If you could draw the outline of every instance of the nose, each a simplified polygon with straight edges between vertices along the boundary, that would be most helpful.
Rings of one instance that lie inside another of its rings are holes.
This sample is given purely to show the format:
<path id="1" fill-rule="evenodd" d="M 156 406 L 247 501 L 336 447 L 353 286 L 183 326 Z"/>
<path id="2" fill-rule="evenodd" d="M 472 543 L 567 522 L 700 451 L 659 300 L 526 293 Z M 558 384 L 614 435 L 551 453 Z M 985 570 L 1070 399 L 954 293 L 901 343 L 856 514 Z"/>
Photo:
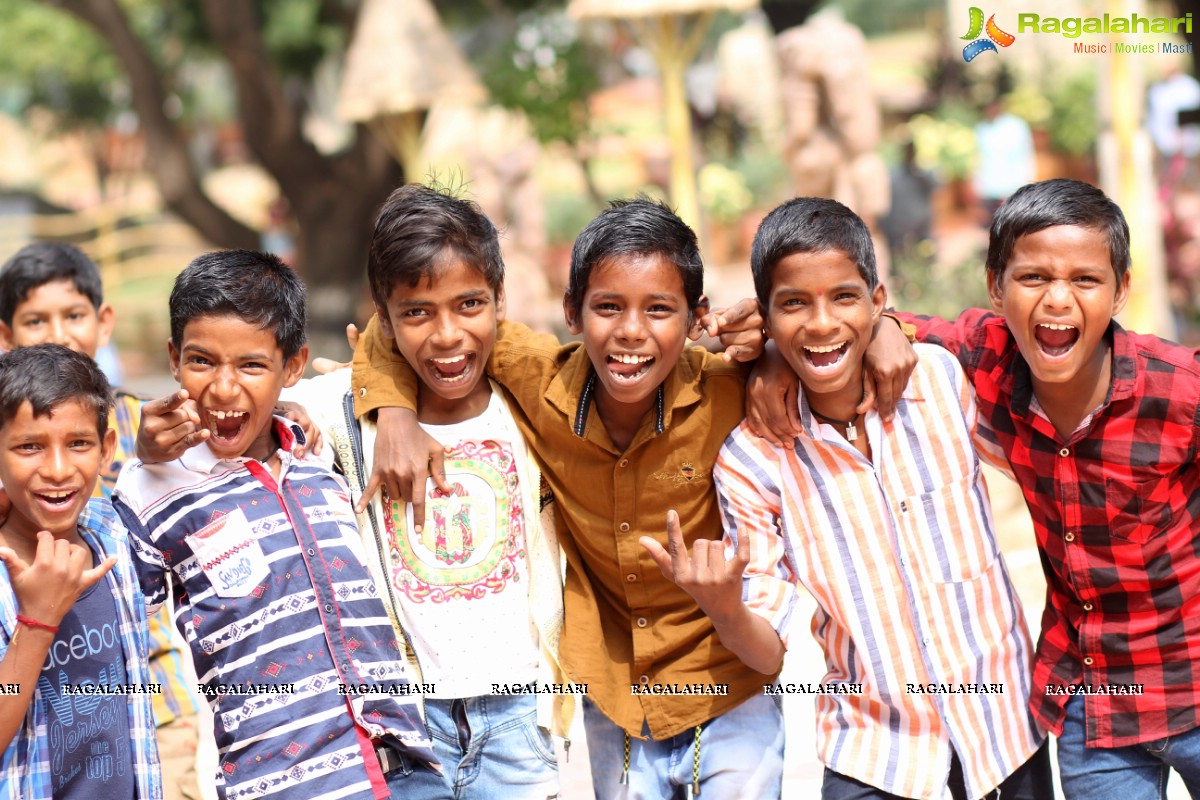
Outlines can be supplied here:
<path id="1" fill-rule="evenodd" d="M 436 347 L 446 349 L 456 346 L 463 340 L 463 330 L 449 314 L 440 314 L 437 319 L 434 331 L 431 340 Z"/>
<path id="2" fill-rule="evenodd" d="M 231 401 L 237 395 L 238 385 L 236 378 L 236 368 L 232 364 L 219 365 L 215 370 L 213 379 L 208 388 L 208 392 L 214 401 L 221 402 Z"/>
<path id="3" fill-rule="evenodd" d="M 50 342 L 56 344 L 65 346 L 69 346 L 69 339 L 67 331 L 62 319 L 54 316 L 50 321 Z"/>
<path id="4" fill-rule="evenodd" d="M 1045 294 L 1045 298 L 1047 305 L 1057 308 L 1070 306 L 1073 298 L 1069 281 L 1065 280 L 1052 280 L 1047 287 Z"/>
<path id="5" fill-rule="evenodd" d="M 643 316 L 635 310 L 630 309 L 625 311 L 621 316 L 616 332 L 619 339 L 624 342 L 643 342 L 647 337 L 646 325 Z"/>
<path id="6" fill-rule="evenodd" d="M 819 335 L 830 333 L 836 328 L 837 321 L 828 302 L 821 300 L 816 300 L 813 304 L 806 326 L 810 334 Z"/>
<path id="7" fill-rule="evenodd" d="M 53 483 L 64 481 L 69 475 L 71 467 L 68 450 L 63 446 L 50 446 L 46 451 L 46 456 L 42 461 L 40 471 L 43 478 Z"/>

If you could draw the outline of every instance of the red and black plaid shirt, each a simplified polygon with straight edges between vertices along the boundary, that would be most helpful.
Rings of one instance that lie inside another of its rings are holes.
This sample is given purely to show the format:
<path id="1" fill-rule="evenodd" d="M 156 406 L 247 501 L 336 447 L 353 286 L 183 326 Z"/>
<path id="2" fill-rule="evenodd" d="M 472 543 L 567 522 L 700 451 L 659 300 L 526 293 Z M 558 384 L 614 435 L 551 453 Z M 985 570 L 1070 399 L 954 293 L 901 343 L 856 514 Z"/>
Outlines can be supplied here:
<path id="1" fill-rule="evenodd" d="M 1145 694 L 1085 694 L 1087 745 L 1095 747 L 1117 747 L 1154 740 L 1200 727 L 1200 468 L 1197 463 L 1200 425 L 1200 353 L 1152 336 L 1128 333 L 1113 321 L 1109 330 L 1113 356 L 1112 382 L 1107 399 L 1066 440 L 1057 433 L 1034 399 L 1030 371 L 1002 317 L 982 310 L 968 310 L 955 322 L 904 314 L 901 318 L 918 326 L 918 340 L 939 344 L 956 354 L 977 391 L 980 438 L 994 444 L 1021 487 L 1032 516 L 1049 589 L 1033 675 L 1032 713 L 1047 730 L 1061 733 L 1068 688 L 1140 684 Z"/>

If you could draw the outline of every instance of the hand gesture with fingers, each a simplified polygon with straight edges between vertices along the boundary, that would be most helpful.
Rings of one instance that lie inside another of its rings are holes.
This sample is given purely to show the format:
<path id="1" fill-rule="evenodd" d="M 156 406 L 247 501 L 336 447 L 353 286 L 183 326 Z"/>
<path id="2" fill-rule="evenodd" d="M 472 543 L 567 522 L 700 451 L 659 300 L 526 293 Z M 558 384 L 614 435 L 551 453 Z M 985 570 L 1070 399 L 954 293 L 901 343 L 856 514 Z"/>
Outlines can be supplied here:
<path id="1" fill-rule="evenodd" d="M 757 300 L 753 298 L 746 298 L 728 308 L 714 310 L 701 316 L 699 320 L 704 329 L 709 335 L 719 339 L 724 350 L 723 357 L 728 362 L 738 361 L 743 362 L 752 361 L 761 354 L 764 340 L 763 321 Z"/>
<path id="2" fill-rule="evenodd" d="M 749 539 L 740 537 L 734 558 L 726 561 L 724 540 L 697 539 L 689 557 L 677 513 L 672 509 L 667 516 L 667 550 L 652 537 L 644 536 L 638 539 L 665 576 L 693 597 L 709 617 L 715 620 L 729 616 L 742 605 L 742 576 L 750 560 Z"/>
<path id="3" fill-rule="evenodd" d="M 276 403 L 275 413 L 288 419 L 298 424 L 304 433 L 305 441 L 304 445 L 297 442 L 292 451 L 295 457 L 299 459 L 304 457 L 306 453 L 320 454 L 323 444 L 323 437 L 321 431 L 309 416 L 305 407 L 299 403 L 281 400 Z"/>
<path id="4" fill-rule="evenodd" d="M 371 475 L 355 510 L 361 514 L 375 493 L 382 488 L 390 500 L 403 500 L 412 503 L 414 524 L 418 531 L 423 527 L 425 516 L 425 500 L 427 479 L 432 478 L 439 489 L 446 493 L 450 491 L 444 472 L 444 450 L 440 442 L 427 434 L 419 425 L 415 414 L 411 410 L 396 408 L 382 408 L 378 410 L 377 434 Z"/>
<path id="5" fill-rule="evenodd" d="M 211 432 L 202 426 L 196 403 L 191 400 L 187 391 L 180 389 L 166 397 L 146 403 L 142 408 L 142 416 L 136 440 L 136 454 L 144 463 L 161 463 L 177 459 L 187 450 L 205 441 L 211 436 Z"/>
<path id="6" fill-rule="evenodd" d="M 117 561 L 116 556 L 108 556 L 99 566 L 92 567 L 92 554 L 87 547 L 57 539 L 47 531 L 37 533 L 36 553 L 32 564 L 28 564 L 10 547 L 0 547 L 0 559 L 8 570 L 21 615 L 56 628 L 81 594 L 104 577 Z"/>

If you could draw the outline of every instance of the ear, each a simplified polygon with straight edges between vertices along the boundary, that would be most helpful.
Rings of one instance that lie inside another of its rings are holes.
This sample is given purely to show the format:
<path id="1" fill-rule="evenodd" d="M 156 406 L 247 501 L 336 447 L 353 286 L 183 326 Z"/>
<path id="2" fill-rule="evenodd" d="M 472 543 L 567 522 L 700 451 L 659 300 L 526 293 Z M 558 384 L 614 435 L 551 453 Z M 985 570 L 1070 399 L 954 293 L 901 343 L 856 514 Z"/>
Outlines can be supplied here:
<path id="1" fill-rule="evenodd" d="M 386 309 L 380 308 L 377 304 L 375 307 L 381 330 L 386 337 L 395 340 L 395 335 L 394 330 L 391 324 L 390 317 Z"/>
<path id="2" fill-rule="evenodd" d="M 582 332 L 582 327 L 578 312 L 568 292 L 564 292 L 563 301 L 563 305 L 564 315 L 568 330 L 573 335 L 580 335 Z"/>
<path id="3" fill-rule="evenodd" d="M 303 345 L 297 353 L 291 357 L 285 360 L 283 368 L 283 387 L 287 388 L 295 385 L 303 375 L 306 366 L 308 361 L 309 349 L 307 345 Z"/>
<path id="4" fill-rule="evenodd" d="M 887 290 L 881 282 L 875 288 L 872 294 L 872 324 L 877 323 L 886 307 L 887 299 Z"/>
<path id="5" fill-rule="evenodd" d="M 101 445 L 101 469 L 105 469 L 110 465 L 115 454 L 117 439 L 117 433 L 115 429 L 110 426 L 106 430 L 102 438 Z"/>
<path id="6" fill-rule="evenodd" d="M 172 339 L 168 338 L 167 344 L 170 370 L 174 379 L 179 383 L 180 377 L 180 354 L 175 347 Z"/>
<path id="7" fill-rule="evenodd" d="M 1003 292 L 1002 287 L 1003 275 L 989 269 L 986 274 L 987 288 L 989 298 L 992 306 L 992 310 L 999 314 L 1003 315 Z"/>
<path id="8" fill-rule="evenodd" d="M 506 301 L 503 283 L 496 289 L 496 296 L 495 300 L 496 304 L 496 317 L 498 321 L 505 319 L 506 307 Z"/>
<path id="9" fill-rule="evenodd" d="M 772 339 L 773 337 L 771 330 L 770 318 L 766 309 L 761 301 L 758 301 L 758 309 L 763 322 L 763 328 L 762 328 L 764 339 Z"/>
<path id="10" fill-rule="evenodd" d="M 109 343 L 115 323 L 115 312 L 112 306 L 107 303 L 102 303 L 97 312 L 98 325 L 97 348 L 101 348 L 105 346 Z"/>
<path id="11" fill-rule="evenodd" d="M 1127 270 L 1118 283 L 1116 294 L 1114 298 L 1113 309 L 1113 316 L 1119 314 L 1124 307 L 1129 297 L 1130 277 L 1130 272 Z"/>
<path id="12" fill-rule="evenodd" d="M 702 325 L 701 320 L 709 313 L 711 306 L 707 295 L 702 294 L 698 300 L 696 306 L 691 309 L 689 315 L 689 324 L 688 337 L 694 340 L 698 338 L 705 332 Z"/>
<path id="13" fill-rule="evenodd" d="M 15 349 L 13 338 L 13 332 L 10 326 L 0 320 L 0 350 L 7 351 Z"/>

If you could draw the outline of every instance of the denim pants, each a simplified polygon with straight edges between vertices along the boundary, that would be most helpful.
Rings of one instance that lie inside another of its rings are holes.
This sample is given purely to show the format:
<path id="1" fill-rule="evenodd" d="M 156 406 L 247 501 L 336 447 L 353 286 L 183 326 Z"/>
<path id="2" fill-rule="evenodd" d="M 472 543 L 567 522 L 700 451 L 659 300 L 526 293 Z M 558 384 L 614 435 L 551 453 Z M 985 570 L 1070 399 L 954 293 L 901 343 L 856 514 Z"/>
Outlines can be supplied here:
<path id="1" fill-rule="evenodd" d="M 439 776 L 430 770 L 418 768 L 402 776 L 389 776 L 388 784 L 395 797 L 437 800 L 541 800 L 558 797 L 559 789 L 557 763 L 551 738 L 536 722 L 536 695 L 490 696 L 449 700 L 425 699 L 425 715 L 435 754 L 442 766 L 443 775 Z"/>
<path id="2" fill-rule="evenodd" d="M 1085 748 L 1085 729 L 1084 696 L 1074 696 L 1067 702 L 1063 729 L 1058 741 L 1058 759 L 1061 785 L 1066 800 L 1090 800 L 1094 798 L 1119 798 L 1123 800 L 1165 800 L 1168 776 L 1171 768 L 1179 773 L 1192 796 L 1200 798 L 1200 729 L 1195 729 L 1161 739 L 1118 748 Z"/>
<path id="3" fill-rule="evenodd" d="M 630 737 L 628 784 L 620 783 L 624 762 L 625 732 L 605 717 L 601 711 L 585 697 L 583 702 L 584 720 L 595 796 L 597 800 L 663 800 L 686 797 L 696 770 L 703 800 L 732 800 L 736 798 L 779 799 L 782 789 L 784 730 L 780 698 L 757 695 L 721 715 L 703 723 L 698 743 L 693 729 L 660 741 Z M 699 749 L 698 771 L 695 758 L 697 745 Z"/>

